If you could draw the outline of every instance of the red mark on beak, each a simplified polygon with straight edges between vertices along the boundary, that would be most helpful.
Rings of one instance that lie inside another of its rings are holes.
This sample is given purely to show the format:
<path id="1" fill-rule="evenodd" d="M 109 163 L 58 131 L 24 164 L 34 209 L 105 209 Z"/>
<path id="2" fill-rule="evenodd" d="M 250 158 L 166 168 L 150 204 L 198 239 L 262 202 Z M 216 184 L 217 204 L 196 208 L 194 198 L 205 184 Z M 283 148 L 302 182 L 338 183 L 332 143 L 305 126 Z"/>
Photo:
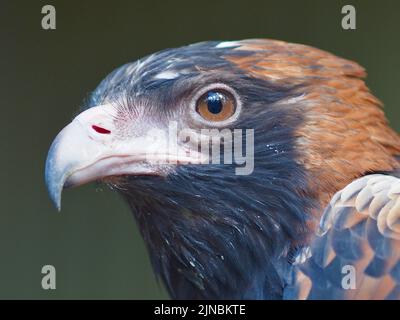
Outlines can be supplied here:
<path id="1" fill-rule="evenodd" d="M 111 132 L 110 130 L 94 125 L 92 125 L 92 127 L 97 133 L 104 134 L 110 134 Z"/>

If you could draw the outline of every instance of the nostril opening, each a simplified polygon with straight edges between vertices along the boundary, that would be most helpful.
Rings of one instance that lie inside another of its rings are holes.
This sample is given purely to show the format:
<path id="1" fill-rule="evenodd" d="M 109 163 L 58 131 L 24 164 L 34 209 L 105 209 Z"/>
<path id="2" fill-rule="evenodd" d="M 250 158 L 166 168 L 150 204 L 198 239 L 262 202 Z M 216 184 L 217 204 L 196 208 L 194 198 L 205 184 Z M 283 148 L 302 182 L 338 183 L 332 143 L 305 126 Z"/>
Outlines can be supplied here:
<path id="1" fill-rule="evenodd" d="M 92 129 L 94 129 L 97 133 L 104 134 L 110 134 L 111 132 L 111 131 L 102 127 L 96 126 L 97 125 L 92 125 Z"/>

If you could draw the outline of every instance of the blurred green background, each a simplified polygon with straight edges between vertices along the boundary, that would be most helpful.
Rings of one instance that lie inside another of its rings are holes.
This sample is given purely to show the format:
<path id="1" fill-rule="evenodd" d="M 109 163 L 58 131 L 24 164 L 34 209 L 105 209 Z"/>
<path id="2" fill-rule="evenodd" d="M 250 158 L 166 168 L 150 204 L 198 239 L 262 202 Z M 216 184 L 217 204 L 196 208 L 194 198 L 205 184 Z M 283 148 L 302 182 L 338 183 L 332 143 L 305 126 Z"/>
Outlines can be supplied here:
<path id="1" fill-rule="evenodd" d="M 103 187 L 94 184 L 65 192 L 62 213 L 57 213 L 47 196 L 43 178 L 45 157 L 50 143 L 60 129 L 70 121 L 84 99 L 109 72 L 122 64 L 158 50 L 206 40 L 230 40 L 250 38 L 273 38 L 312 45 L 358 62 L 366 67 L 369 75 L 367 82 L 374 92 L 385 104 L 386 112 L 393 128 L 400 129 L 399 89 L 400 81 L 400 1 L 323 1 L 319 0 L 273 1 L 116 1 L 103 2 L 91 1 L 0 1 L 0 64 L 1 118 L 0 251 L 0 298 L 49 299 L 115 298 L 128 299 L 166 298 L 167 294 L 155 280 L 143 242 L 130 212 L 119 196 Z M 350 2 L 357 9 L 357 31 L 346 31 L 341 28 L 341 7 Z M 55 5 L 57 12 L 57 29 L 52 31 L 41 30 L 41 7 L 46 4 Z M 41 267 L 47 264 L 55 265 L 57 272 L 57 289 L 46 291 L 41 288 Z"/>

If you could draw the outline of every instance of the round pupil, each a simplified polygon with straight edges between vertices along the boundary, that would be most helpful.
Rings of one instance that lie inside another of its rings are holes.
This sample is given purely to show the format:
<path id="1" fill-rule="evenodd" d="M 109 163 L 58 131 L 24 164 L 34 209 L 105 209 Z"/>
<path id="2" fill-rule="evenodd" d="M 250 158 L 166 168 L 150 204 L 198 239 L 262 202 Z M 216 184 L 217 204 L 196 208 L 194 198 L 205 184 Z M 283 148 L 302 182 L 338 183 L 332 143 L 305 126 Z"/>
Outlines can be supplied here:
<path id="1" fill-rule="evenodd" d="M 207 102 L 208 110 L 210 113 L 217 114 L 221 112 L 223 107 L 223 99 L 224 99 L 222 94 L 218 92 L 213 91 L 209 91 L 211 92 L 208 92 L 206 100 Z"/>

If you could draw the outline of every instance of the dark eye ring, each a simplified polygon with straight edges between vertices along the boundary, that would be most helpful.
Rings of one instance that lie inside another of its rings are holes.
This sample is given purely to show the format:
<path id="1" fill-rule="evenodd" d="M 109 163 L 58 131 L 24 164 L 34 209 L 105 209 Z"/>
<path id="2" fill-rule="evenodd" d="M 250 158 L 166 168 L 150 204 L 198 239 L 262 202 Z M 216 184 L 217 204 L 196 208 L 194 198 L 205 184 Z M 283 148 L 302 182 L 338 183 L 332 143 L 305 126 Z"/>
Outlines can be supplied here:
<path id="1" fill-rule="evenodd" d="M 235 113 L 237 104 L 234 96 L 229 92 L 225 90 L 221 89 L 216 89 L 208 91 L 199 98 L 196 103 L 196 112 L 203 118 L 208 121 L 214 122 L 218 122 L 226 120 L 230 118 Z"/>

